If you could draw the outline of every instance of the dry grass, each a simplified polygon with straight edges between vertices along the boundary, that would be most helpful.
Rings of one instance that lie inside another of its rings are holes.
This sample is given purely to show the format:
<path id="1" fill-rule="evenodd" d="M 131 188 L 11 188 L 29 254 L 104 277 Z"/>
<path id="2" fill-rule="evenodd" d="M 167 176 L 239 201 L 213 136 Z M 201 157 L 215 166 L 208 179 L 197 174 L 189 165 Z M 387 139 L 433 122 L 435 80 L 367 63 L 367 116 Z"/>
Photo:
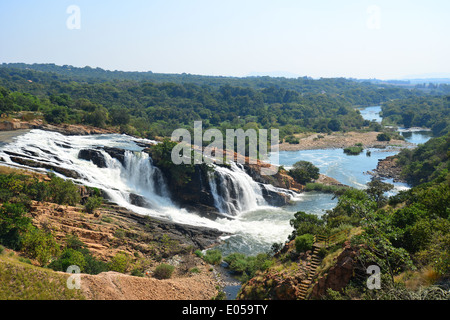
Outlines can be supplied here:
<path id="1" fill-rule="evenodd" d="M 436 283 L 436 281 L 440 278 L 439 274 L 435 272 L 431 266 L 427 266 L 417 271 L 407 271 L 402 273 L 398 275 L 394 278 L 395 282 L 400 282 L 404 283 L 407 289 L 412 290 L 417 290 L 422 287 L 427 287 L 432 285 Z"/>
<path id="2" fill-rule="evenodd" d="M 72 290 L 67 288 L 67 279 L 69 275 L 63 273 L 55 272 L 51 270 L 34 266 L 22 259 L 13 251 L 4 249 L 0 256 L 0 300 L 74 300 L 85 299 L 79 290 Z"/>

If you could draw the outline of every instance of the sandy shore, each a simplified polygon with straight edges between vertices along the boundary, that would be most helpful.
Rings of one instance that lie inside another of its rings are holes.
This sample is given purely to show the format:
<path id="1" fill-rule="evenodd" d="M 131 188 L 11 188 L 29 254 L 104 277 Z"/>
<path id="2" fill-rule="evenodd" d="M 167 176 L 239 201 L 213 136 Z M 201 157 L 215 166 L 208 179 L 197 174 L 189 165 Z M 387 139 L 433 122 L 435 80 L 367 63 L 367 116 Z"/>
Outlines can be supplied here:
<path id="1" fill-rule="evenodd" d="M 392 140 L 388 142 L 384 141 L 377 141 L 376 137 L 380 132 L 349 132 L 345 133 L 339 132 L 335 132 L 329 135 L 317 133 L 303 134 L 294 135 L 299 139 L 299 144 L 294 144 L 284 143 L 280 144 L 279 149 L 281 151 L 309 150 L 316 149 L 321 149 L 344 148 L 352 146 L 361 142 L 364 148 L 368 148 L 392 146 L 407 146 L 412 144 L 402 140 Z"/>

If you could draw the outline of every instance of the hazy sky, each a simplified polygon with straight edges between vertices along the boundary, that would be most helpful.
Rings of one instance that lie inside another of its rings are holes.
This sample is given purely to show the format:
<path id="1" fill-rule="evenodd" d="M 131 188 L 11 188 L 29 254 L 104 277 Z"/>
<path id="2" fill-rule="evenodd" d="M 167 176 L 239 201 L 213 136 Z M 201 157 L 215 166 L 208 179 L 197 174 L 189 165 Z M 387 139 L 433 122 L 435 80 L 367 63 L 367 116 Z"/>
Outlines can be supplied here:
<path id="1" fill-rule="evenodd" d="M 65 65 L 100 67 L 108 70 L 149 71 L 167 73 L 186 73 L 210 75 L 245 76 L 253 72 L 267 72 L 282 71 L 301 76 L 373 78 L 388 79 L 427 74 L 450 76 L 450 0 L 389 1 L 373 0 L 307 0 L 257 0 L 188 0 L 184 1 L 166 0 L 129 0 L 125 1 L 81 0 L 26 0 L 14 1 L 0 0 L 0 62 L 52 63 Z M 73 4 L 78 11 L 67 10 Z"/>

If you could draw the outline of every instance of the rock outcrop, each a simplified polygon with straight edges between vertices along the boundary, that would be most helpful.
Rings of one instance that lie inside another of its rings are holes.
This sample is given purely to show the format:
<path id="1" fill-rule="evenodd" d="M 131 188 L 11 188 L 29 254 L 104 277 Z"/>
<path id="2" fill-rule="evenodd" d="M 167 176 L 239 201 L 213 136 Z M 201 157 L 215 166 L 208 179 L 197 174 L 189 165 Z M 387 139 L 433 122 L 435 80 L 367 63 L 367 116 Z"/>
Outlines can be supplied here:
<path id="1" fill-rule="evenodd" d="M 278 263 L 274 266 L 263 272 L 259 273 L 242 286 L 241 290 L 238 296 L 238 300 L 260 300 L 264 299 L 275 300 L 295 300 L 299 299 L 303 282 L 307 281 L 308 277 L 308 270 L 311 263 L 312 255 L 311 251 L 299 254 L 295 252 L 294 246 L 294 241 L 291 241 L 279 252 L 290 256 L 290 260 L 289 267 L 284 266 L 283 263 Z M 275 257 L 279 257 L 277 254 Z"/>
<path id="2" fill-rule="evenodd" d="M 87 149 L 81 149 L 78 154 L 78 158 L 81 159 L 91 161 L 98 167 L 101 168 L 105 168 L 107 167 L 105 158 L 101 152 L 97 150 Z"/>
<path id="3" fill-rule="evenodd" d="M 71 234 L 75 235 L 86 244 L 89 250 L 97 257 L 106 261 L 119 252 L 125 252 L 131 255 L 138 251 L 142 254 L 153 256 L 164 256 L 184 251 L 191 246 L 202 250 L 210 247 L 219 242 L 219 237 L 227 234 L 215 229 L 178 224 L 172 222 L 140 215 L 117 205 L 107 204 L 93 214 L 85 214 L 80 208 L 50 203 L 42 203 L 33 201 L 30 210 L 34 224 L 40 228 L 46 228 L 51 230 L 57 240 L 63 243 L 66 235 Z"/>
<path id="4" fill-rule="evenodd" d="M 371 173 L 374 177 L 383 178 L 393 179 L 394 182 L 405 182 L 401 175 L 402 169 L 403 169 L 398 163 L 398 158 L 395 156 L 389 156 L 384 159 L 380 159 L 375 170 Z"/>
<path id="5" fill-rule="evenodd" d="M 331 289 L 335 291 L 340 291 L 348 285 L 351 278 L 353 277 L 355 269 L 357 263 L 356 259 L 359 251 L 347 243 L 344 248 L 341 254 L 337 257 L 334 265 L 323 276 L 319 277 L 316 283 L 313 287 L 311 295 L 311 298 L 319 299 L 327 293 L 327 289 Z"/>
<path id="6" fill-rule="evenodd" d="M 77 172 L 73 170 L 57 166 L 49 163 L 36 161 L 31 159 L 29 159 L 21 155 L 20 157 L 16 156 L 10 156 L 10 158 L 13 162 L 34 168 L 44 168 L 61 174 L 67 177 L 77 179 L 81 177 L 81 175 Z"/>

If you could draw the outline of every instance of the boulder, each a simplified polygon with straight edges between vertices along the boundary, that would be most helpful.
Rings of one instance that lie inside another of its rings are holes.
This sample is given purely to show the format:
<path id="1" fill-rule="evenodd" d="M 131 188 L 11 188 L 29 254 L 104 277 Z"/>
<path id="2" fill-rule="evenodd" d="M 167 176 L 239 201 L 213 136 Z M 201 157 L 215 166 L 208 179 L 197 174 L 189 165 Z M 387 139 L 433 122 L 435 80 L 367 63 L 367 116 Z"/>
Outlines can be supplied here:
<path id="1" fill-rule="evenodd" d="M 100 168 L 105 168 L 107 167 L 105 158 L 101 152 L 97 150 L 87 149 L 81 149 L 78 154 L 78 158 L 81 159 L 91 161 L 97 166 Z"/>
<path id="2" fill-rule="evenodd" d="M 136 206 L 147 208 L 150 208 L 150 204 L 149 203 L 143 196 L 132 193 L 129 194 L 129 199 L 130 203 Z"/>
<path id="3" fill-rule="evenodd" d="M 123 165 L 121 166 L 125 166 L 125 151 L 126 150 L 112 147 L 103 147 L 102 149 L 106 152 L 113 158 L 117 159 Z"/>
<path id="4" fill-rule="evenodd" d="M 278 207 L 286 205 L 290 202 L 290 197 L 287 193 L 283 192 L 278 192 L 269 188 L 265 185 L 260 183 L 259 185 L 261 189 L 263 197 L 267 202 L 269 205 Z"/>

